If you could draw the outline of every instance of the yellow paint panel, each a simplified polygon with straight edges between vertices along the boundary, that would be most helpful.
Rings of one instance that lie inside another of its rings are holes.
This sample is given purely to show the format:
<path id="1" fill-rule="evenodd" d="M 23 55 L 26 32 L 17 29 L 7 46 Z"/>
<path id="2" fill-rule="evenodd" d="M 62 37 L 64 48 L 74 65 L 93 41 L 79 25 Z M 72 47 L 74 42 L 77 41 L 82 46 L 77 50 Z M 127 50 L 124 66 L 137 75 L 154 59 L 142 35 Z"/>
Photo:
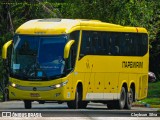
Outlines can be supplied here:
<path id="1" fill-rule="evenodd" d="M 105 75 L 104 73 L 95 73 L 95 77 L 94 88 L 94 92 L 97 93 L 103 93 L 104 91 L 104 84 L 105 86 L 104 82 L 105 83 L 104 79 Z"/>
<path id="2" fill-rule="evenodd" d="M 118 91 L 119 84 L 118 81 L 119 77 L 119 73 L 105 73 L 105 80 L 104 85 L 105 83 L 104 88 L 104 92 L 107 93 L 117 93 Z"/>
<path id="3" fill-rule="evenodd" d="M 37 19 L 35 20 L 31 20 L 25 23 L 19 27 L 16 31 L 16 33 L 20 34 L 24 34 L 41 35 L 49 35 L 64 34 L 69 33 L 75 30 L 88 30 L 105 31 L 109 31 L 126 32 L 134 32 L 147 33 L 146 29 L 142 28 L 134 27 L 126 27 L 114 24 L 112 24 L 95 20 L 83 21 L 85 20 L 75 19 L 77 20 L 71 19 L 60 19 L 59 21 L 55 21 L 55 19 Z"/>

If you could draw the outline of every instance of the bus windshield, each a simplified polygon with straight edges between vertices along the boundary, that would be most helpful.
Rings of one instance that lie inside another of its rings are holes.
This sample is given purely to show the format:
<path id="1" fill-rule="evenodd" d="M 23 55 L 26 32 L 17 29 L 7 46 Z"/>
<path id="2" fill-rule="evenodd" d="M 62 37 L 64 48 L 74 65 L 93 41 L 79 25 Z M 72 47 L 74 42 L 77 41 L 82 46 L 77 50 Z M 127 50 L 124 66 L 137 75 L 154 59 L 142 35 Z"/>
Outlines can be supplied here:
<path id="1" fill-rule="evenodd" d="M 11 63 L 11 76 L 18 78 L 20 78 L 26 80 L 43 80 L 43 79 L 47 80 L 60 77 L 63 75 L 64 75 L 64 71 L 65 63 L 63 56 L 64 52 L 64 48 L 66 43 L 68 39 L 68 35 L 50 36 L 51 37 L 45 36 L 37 36 L 19 35 L 15 35 L 14 37 L 13 44 L 14 42 L 13 47 Z"/>

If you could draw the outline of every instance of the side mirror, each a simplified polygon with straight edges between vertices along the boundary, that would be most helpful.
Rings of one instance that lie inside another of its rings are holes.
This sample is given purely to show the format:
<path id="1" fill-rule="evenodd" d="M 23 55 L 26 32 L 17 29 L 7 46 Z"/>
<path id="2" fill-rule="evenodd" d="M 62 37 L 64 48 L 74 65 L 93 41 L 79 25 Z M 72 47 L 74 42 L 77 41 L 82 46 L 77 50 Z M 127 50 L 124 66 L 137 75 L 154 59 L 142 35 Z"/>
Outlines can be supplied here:
<path id="1" fill-rule="evenodd" d="M 3 59 L 7 59 L 7 53 L 8 47 L 12 44 L 13 40 L 11 40 L 7 42 L 3 45 L 2 52 L 2 57 Z"/>
<path id="2" fill-rule="evenodd" d="M 65 45 L 64 52 L 64 59 L 67 59 L 69 56 L 70 49 L 72 45 L 75 41 L 76 40 L 72 40 L 68 41 L 69 42 Z"/>

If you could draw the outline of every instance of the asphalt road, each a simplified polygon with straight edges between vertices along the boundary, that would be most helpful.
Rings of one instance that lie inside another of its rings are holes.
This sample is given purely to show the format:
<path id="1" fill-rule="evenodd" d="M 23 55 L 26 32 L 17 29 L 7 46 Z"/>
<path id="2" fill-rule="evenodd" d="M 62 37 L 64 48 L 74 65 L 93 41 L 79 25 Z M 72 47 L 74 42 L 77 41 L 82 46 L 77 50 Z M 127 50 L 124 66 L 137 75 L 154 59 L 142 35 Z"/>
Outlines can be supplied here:
<path id="1" fill-rule="evenodd" d="M 79 110 L 72 109 L 68 109 L 67 104 L 65 103 L 62 104 L 52 103 L 39 104 L 38 102 L 33 102 L 32 105 L 32 109 L 24 109 L 24 105 L 22 101 L 10 101 L 8 102 L 0 102 L 0 120 L 3 119 L 15 119 L 20 118 L 27 119 L 29 118 L 41 120 L 42 119 L 52 119 L 61 120 L 66 119 L 70 120 L 73 119 L 80 120 L 78 119 L 91 120 L 101 120 L 112 119 L 116 120 L 118 119 L 116 118 L 125 120 L 124 119 L 128 120 L 128 117 L 133 120 L 138 118 L 139 119 L 153 119 L 153 116 L 155 120 L 156 120 L 160 119 L 160 113 L 156 111 L 158 110 L 158 108 L 154 108 L 136 107 L 132 107 L 132 109 L 130 110 L 124 110 L 126 109 L 120 110 L 111 110 L 107 109 L 106 105 L 98 103 L 89 103 L 86 109 L 77 109 Z M 7 116 L 11 116 L 12 117 L 7 117 Z"/>

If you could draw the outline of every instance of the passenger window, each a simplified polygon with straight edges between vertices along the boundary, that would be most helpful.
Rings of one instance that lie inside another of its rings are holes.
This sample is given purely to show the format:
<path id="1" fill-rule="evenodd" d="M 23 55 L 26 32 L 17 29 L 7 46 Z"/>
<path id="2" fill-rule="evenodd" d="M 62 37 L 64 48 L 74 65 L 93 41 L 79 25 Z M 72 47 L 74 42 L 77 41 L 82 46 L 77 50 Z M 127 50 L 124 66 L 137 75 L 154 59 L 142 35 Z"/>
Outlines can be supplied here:
<path id="1" fill-rule="evenodd" d="M 103 32 L 97 31 L 99 32 L 93 31 L 83 31 L 81 46 L 81 53 L 79 54 L 90 55 L 112 55 L 129 56 L 142 56 L 146 54 L 148 49 L 148 38 L 147 34 L 128 33 L 112 32 Z"/>

